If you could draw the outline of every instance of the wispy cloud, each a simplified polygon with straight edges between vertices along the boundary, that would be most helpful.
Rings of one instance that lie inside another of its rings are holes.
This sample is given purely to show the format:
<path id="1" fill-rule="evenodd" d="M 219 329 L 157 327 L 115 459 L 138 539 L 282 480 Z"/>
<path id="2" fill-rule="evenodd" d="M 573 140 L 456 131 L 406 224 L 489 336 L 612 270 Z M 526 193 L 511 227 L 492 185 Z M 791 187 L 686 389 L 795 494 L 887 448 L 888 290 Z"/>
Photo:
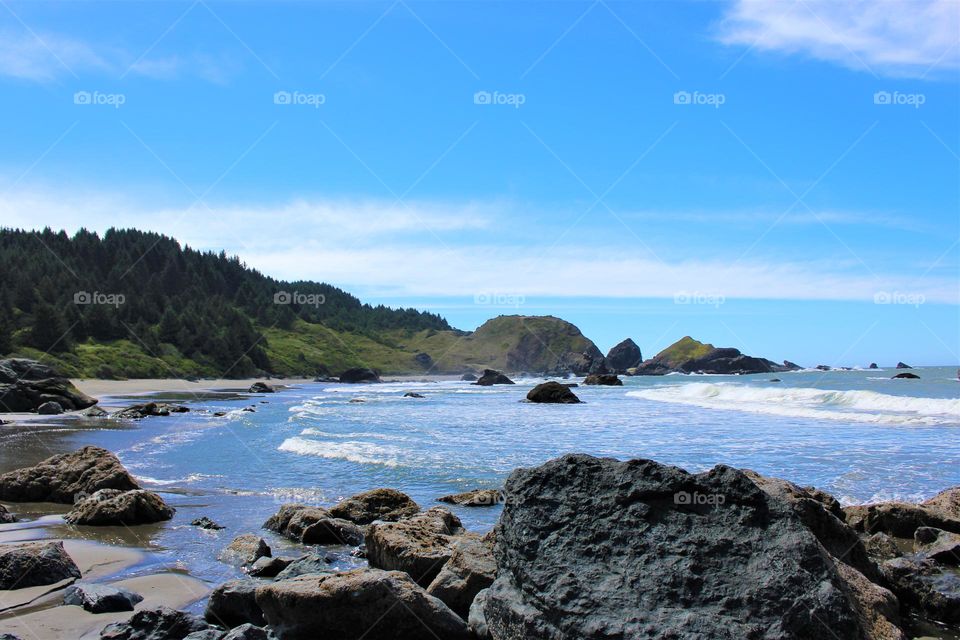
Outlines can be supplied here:
<path id="1" fill-rule="evenodd" d="M 203 52 L 178 53 L 164 56 L 158 55 L 137 59 L 132 52 L 120 48 L 93 44 L 65 35 L 48 32 L 34 32 L 24 29 L 0 29 L 0 75 L 42 83 L 49 83 L 65 76 L 79 76 L 84 73 L 119 76 L 128 72 L 133 74 L 156 79 L 171 80 L 183 77 L 195 77 L 218 84 L 224 84 L 241 70 L 242 66 L 235 57 L 224 54 L 216 55 Z"/>
<path id="2" fill-rule="evenodd" d="M 324 280 L 364 295 L 411 296 L 471 296 L 488 291 L 502 291 L 529 296 L 574 297 L 671 297 L 683 291 L 737 298 L 814 300 L 872 300 L 878 290 L 922 294 L 928 302 L 958 303 L 954 254 L 941 261 L 943 269 L 902 269 L 865 273 L 856 262 L 842 262 L 829 254 L 800 261 L 766 258 L 736 261 L 734 256 L 700 256 L 696 250 L 674 252 L 664 260 L 642 255 L 628 237 L 601 243 L 576 234 L 566 244 L 543 250 L 558 233 L 554 226 L 516 217 L 518 206 L 507 202 L 413 202 L 401 206 L 390 201 L 308 198 L 272 205 L 198 205 L 192 208 L 147 205 L 121 195 L 97 193 L 58 193 L 53 189 L 18 190 L 0 199 L 0 218 L 5 225 L 33 229 L 40 224 L 72 231 L 82 227 L 101 231 L 111 226 L 140 228 L 165 233 L 195 247 L 239 254 L 246 263 L 278 278 Z M 537 228 L 523 235 L 511 230 L 531 225 Z"/>
<path id="3" fill-rule="evenodd" d="M 726 44 L 747 46 L 759 51 L 777 51 L 789 54 L 801 54 L 879 75 L 925 77 L 960 68 L 960 4 L 953 0 L 852 0 L 840 2 L 833 0 L 797 0 L 793 2 L 771 2 L 767 0 L 733 0 L 721 23 L 719 37 Z"/>

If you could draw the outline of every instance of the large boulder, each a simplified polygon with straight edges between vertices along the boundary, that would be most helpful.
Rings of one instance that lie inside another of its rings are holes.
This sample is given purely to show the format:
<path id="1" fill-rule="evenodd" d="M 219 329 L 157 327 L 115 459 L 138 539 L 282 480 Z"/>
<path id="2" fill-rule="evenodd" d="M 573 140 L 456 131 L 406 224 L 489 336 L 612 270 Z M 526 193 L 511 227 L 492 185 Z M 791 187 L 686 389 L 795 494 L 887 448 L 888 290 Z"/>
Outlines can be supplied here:
<path id="1" fill-rule="evenodd" d="M 86 408 L 96 404 L 97 400 L 81 392 L 65 377 L 51 367 L 29 359 L 14 358 L 0 360 L 0 412 L 33 412 L 46 403 L 53 402 L 58 404 L 63 410 L 72 411 Z"/>
<path id="2" fill-rule="evenodd" d="M 63 407 L 57 402 L 53 401 L 49 401 L 44 403 L 37 408 L 37 413 L 40 415 L 59 415 L 64 413 Z"/>
<path id="3" fill-rule="evenodd" d="M 951 624 L 960 623 L 960 577 L 954 572 L 945 571 L 932 560 L 923 558 L 904 556 L 885 561 L 881 566 L 885 582 L 906 608 L 939 622 Z"/>
<path id="4" fill-rule="evenodd" d="M 960 535 L 930 527 L 919 527 L 915 533 L 916 550 L 924 557 L 944 565 L 960 565 Z"/>
<path id="5" fill-rule="evenodd" d="M 853 567 L 875 582 L 880 576 L 877 566 L 868 554 L 863 542 L 855 531 L 844 522 L 844 515 L 840 503 L 831 495 L 812 487 L 804 488 L 786 480 L 764 476 L 750 470 L 744 470 L 745 474 L 760 488 L 772 496 L 784 501 L 791 506 L 801 520 L 833 557 Z"/>
<path id="6" fill-rule="evenodd" d="M 347 370 L 340 374 L 339 379 L 340 383 L 377 383 L 381 382 L 380 378 L 377 372 L 373 370 L 365 368 L 353 368 Z"/>
<path id="7" fill-rule="evenodd" d="M 143 489 L 123 492 L 115 489 L 101 489 L 90 496 L 78 502 L 64 518 L 67 522 L 77 525 L 100 526 L 131 526 L 154 523 L 169 520 L 173 517 L 175 510 L 167 505 L 158 494 Z"/>
<path id="8" fill-rule="evenodd" d="M 262 611 L 256 602 L 256 591 L 261 582 L 249 579 L 240 579 L 227 582 L 218 586 L 211 593 L 203 616 L 208 622 L 228 628 L 235 627 L 247 623 L 262 626 L 265 622 Z"/>
<path id="9" fill-rule="evenodd" d="M 638 367 L 642 361 L 642 354 L 640 349 L 632 339 L 628 338 L 611 348 L 606 357 L 606 366 L 614 373 L 625 373 L 627 369 Z"/>
<path id="10" fill-rule="evenodd" d="M 68 579 L 80 579 L 81 572 L 73 560 L 65 550 L 62 542 L 52 542 L 48 543 L 31 543 L 0 546 L 0 591 L 53 584 Z"/>
<path id="11" fill-rule="evenodd" d="M 586 377 L 583 382 L 584 385 L 617 386 L 622 386 L 623 382 L 614 374 L 591 374 Z"/>
<path id="12" fill-rule="evenodd" d="M 264 524 L 264 527 L 282 534 L 291 539 L 304 544 L 347 545 L 351 546 L 360 544 L 363 539 L 363 533 L 359 526 L 349 520 L 332 517 L 327 509 L 299 504 L 286 504 Z"/>
<path id="13" fill-rule="evenodd" d="M 512 638 L 546 639 L 681 638 L 806 638 L 835 637 L 866 640 L 877 624 L 865 614 L 883 616 L 883 611 L 863 611 L 870 599 L 856 596 L 842 565 L 837 563 L 802 521 L 791 504 L 763 490 L 742 471 L 721 465 L 698 475 L 648 460 L 621 461 L 570 454 L 536 468 L 515 470 L 507 482 L 505 507 L 496 531 L 497 578 L 485 594 L 482 614 L 493 640 Z"/>
<path id="14" fill-rule="evenodd" d="M 248 391 L 251 393 L 274 393 L 275 389 L 270 385 L 261 381 L 259 381 L 252 384 Z"/>
<path id="15" fill-rule="evenodd" d="M 922 505 L 946 516 L 955 519 L 960 520 L 960 487 L 955 487 L 944 490 L 933 497 L 923 502 Z"/>
<path id="16" fill-rule="evenodd" d="M 427 594 L 406 573 L 373 569 L 359 569 L 343 573 L 326 575 L 307 575 L 262 586 L 257 590 L 256 599 L 271 629 L 281 640 L 314 640 L 318 638 L 336 638 L 340 640 L 418 640 L 437 638 L 445 640 L 468 640 L 469 636 L 465 622 L 439 600 Z"/>
<path id="17" fill-rule="evenodd" d="M 366 538 L 367 558 L 371 567 L 389 570 L 399 570 L 407 573 L 424 588 L 430 584 L 453 553 L 452 544 L 465 533 L 460 520 L 446 508 L 437 507 L 397 522 L 372 524 Z"/>
<path id="18" fill-rule="evenodd" d="M 499 384 L 515 384 L 512 380 L 501 372 L 491 369 L 485 369 L 483 373 L 474 384 L 481 386 L 491 386 Z"/>
<path id="19" fill-rule="evenodd" d="M 448 495 L 438 498 L 438 501 L 450 504 L 469 507 L 484 506 L 490 506 L 502 503 L 503 499 L 503 495 L 501 489 L 476 489 L 466 492 Z"/>
<path id="20" fill-rule="evenodd" d="M 333 572 L 330 566 L 335 560 L 335 556 L 324 554 L 306 554 L 288 563 L 287 566 L 276 575 L 276 580 L 284 580 L 307 574 L 324 574 Z"/>
<path id="21" fill-rule="evenodd" d="M 378 520 L 385 521 L 396 521 L 420 512 L 420 507 L 408 495 L 393 489 L 381 488 L 357 494 L 342 501 L 328 510 L 331 517 L 350 521 L 359 525 L 366 525 Z"/>
<path id="22" fill-rule="evenodd" d="M 83 583 L 69 586 L 64 594 L 64 604 L 80 606 L 85 610 L 94 614 L 114 612 L 133 611 L 136 604 L 143 600 L 143 596 L 123 588 L 101 584 Z"/>
<path id="23" fill-rule="evenodd" d="M 190 613 L 176 610 L 163 606 L 150 609 L 143 609 L 133 614 L 128 620 L 107 625 L 100 634 L 100 640 L 182 640 L 192 633 L 210 630 L 210 626 L 200 617 Z"/>
<path id="24" fill-rule="evenodd" d="M 568 386 L 554 381 L 549 381 L 537 385 L 527 393 L 527 401 L 535 403 L 550 403 L 573 404 L 581 402 L 579 398 L 574 394 Z"/>
<path id="25" fill-rule="evenodd" d="M 465 537 L 452 544 L 452 554 L 441 570 L 427 588 L 427 593 L 440 599 L 462 618 L 467 620 L 471 605 L 479 592 L 489 587 L 494 582 L 496 571 L 496 564 L 493 554 L 493 536 L 487 536 L 483 538 Z"/>
<path id="26" fill-rule="evenodd" d="M 9 472 L 0 476 L 0 499 L 15 502 L 50 502 L 73 504 L 77 498 L 91 494 L 101 489 L 116 489 L 122 491 L 140 489 L 139 485 L 113 454 L 102 448 L 87 446 L 77 451 L 48 458 L 35 466 Z"/>

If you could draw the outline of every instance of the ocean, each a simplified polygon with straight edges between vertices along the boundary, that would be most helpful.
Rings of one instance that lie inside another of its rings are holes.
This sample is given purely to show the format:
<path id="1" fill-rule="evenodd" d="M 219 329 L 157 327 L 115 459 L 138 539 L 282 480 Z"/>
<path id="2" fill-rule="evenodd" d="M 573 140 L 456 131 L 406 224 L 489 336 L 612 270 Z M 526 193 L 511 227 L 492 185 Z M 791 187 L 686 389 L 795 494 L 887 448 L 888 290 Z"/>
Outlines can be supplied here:
<path id="1" fill-rule="evenodd" d="M 192 412 L 134 423 L 95 419 L 0 429 L 0 472 L 28 464 L 90 443 L 114 451 L 146 487 L 160 492 L 178 511 L 172 522 L 131 531 L 85 529 L 83 536 L 151 548 L 150 565 L 133 568 L 132 573 L 156 571 L 158 564 L 217 584 L 239 573 L 215 558 L 236 534 L 255 532 L 266 537 L 277 555 L 302 553 L 260 527 L 285 501 L 329 505 L 348 495 L 380 486 L 405 491 L 424 507 L 435 506 L 442 495 L 482 487 L 499 487 L 514 468 L 535 465 L 570 451 L 619 458 L 649 458 L 699 472 L 720 463 L 749 469 L 827 490 L 846 504 L 895 499 L 918 501 L 960 482 L 960 390 L 956 368 L 916 368 L 921 380 L 891 380 L 897 370 L 807 371 L 772 375 L 623 377 L 623 387 L 577 387 L 583 405 L 536 405 L 523 402 L 526 392 L 541 379 L 517 379 L 514 386 L 479 387 L 460 381 L 388 383 L 368 386 L 313 383 L 271 394 L 247 396 L 235 393 L 172 394 L 192 407 Z M 483 532 L 496 524 L 500 506 L 473 508 L 453 507 L 468 529 Z M 227 527 L 218 533 L 199 530 L 188 523 L 203 514 Z M 345 548 L 336 550 L 339 569 L 362 564 Z M 408 390 L 424 395 L 423 399 L 402 397 Z"/>

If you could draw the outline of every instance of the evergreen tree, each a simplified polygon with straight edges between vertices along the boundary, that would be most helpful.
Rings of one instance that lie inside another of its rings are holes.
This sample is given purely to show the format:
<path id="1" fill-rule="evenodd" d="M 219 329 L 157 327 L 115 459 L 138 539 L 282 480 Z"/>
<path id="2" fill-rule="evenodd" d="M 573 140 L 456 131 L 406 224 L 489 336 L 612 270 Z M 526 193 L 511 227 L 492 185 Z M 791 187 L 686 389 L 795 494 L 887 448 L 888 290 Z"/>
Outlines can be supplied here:
<path id="1" fill-rule="evenodd" d="M 68 326 L 61 311 L 52 305 L 45 303 L 39 303 L 34 306 L 33 323 L 30 333 L 30 342 L 32 346 L 46 352 L 59 352 L 69 350 L 70 346 L 70 341 L 67 335 Z"/>

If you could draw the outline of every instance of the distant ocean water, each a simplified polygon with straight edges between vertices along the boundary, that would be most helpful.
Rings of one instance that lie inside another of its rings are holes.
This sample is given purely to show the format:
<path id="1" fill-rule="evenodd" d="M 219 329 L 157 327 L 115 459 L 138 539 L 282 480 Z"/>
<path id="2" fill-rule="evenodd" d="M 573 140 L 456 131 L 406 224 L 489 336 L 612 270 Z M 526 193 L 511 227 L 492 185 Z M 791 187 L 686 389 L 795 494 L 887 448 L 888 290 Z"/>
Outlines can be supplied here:
<path id="1" fill-rule="evenodd" d="M 891 499 L 920 500 L 960 481 L 960 387 L 955 368 L 919 368 L 920 380 L 890 380 L 897 370 L 809 371 L 773 375 L 625 377 L 623 387 L 577 387 L 581 405 L 536 405 L 520 402 L 539 379 L 518 379 L 516 386 L 478 387 L 465 382 L 395 383 L 368 386 L 317 383 L 244 400 L 212 398 L 191 403 L 191 413 L 90 430 L 65 427 L 4 437 L 0 463 L 3 470 L 18 466 L 17 447 L 43 447 L 58 452 L 93 443 L 116 452 L 133 473 L 179 508 L 172 524 L 155 530 L 151 543 L 172 563 L 212 582 L 230 577 L 236 571 L 216 561 L 216 553 L 237 533 L 262 532 L 261 523 L 285 501 L 330 504 L 353 493 L 377 487 L 398 487 L 427 508 L 445 494 L 481 487 L 499 487 L 513 468 L 538 464 L 569 451 L 621 458 L 644 457 L 701 472 L 719 463 L 748 468 L 827 490 L 846 503 Z M 495 524 L 500 508 L 454 508 L 469 529 L 484 530 Z M 229 527 L 217 540 L 187 524 L 203 514 Z M 343 549 L 342 567 L 357 564 Z M 423 394 L 425 399 L 403 398 L 406 390 Z M 246 405 L 256 405 L 256 412 L 239 411 Z"/>

